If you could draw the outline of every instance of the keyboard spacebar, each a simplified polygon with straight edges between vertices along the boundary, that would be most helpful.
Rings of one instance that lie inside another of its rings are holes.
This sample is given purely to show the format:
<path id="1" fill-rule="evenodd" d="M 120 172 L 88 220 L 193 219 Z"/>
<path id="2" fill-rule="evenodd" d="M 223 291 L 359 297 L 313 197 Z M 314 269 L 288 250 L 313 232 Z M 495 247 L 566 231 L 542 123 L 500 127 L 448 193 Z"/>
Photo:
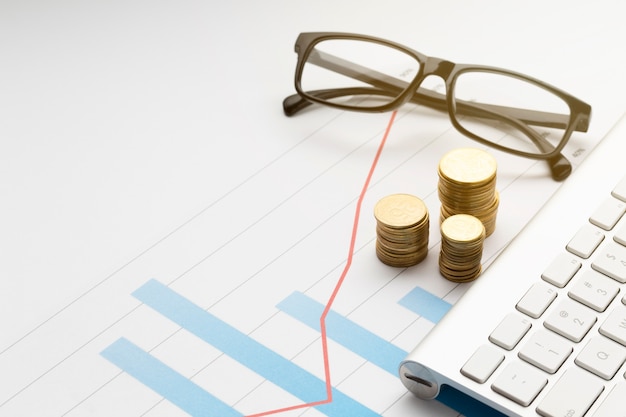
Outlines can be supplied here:
<path id="1" fill-rule="evenodd" d="M 582 417 L 596 400 L 603 390 L 604 386 L 600 379 L 585 371 L 579 368 L 573 367 L 565 372 L 550 391 L 547 394 L 538 406 L 536 411 L 541 415 L 545 417 L 560 417 L 564 416 L 573 417 Z"/>

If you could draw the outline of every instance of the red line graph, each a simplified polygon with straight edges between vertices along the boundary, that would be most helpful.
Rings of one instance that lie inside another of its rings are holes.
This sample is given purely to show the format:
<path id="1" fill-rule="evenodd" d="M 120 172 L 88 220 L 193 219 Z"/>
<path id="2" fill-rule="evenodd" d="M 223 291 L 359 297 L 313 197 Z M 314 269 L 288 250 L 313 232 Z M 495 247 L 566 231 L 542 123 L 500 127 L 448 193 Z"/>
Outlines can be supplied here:
<path id="1" fill-rule="evenodd" d="M 326 324 L 326 318 L 335 300 L 350 269 L 352 263 L 362 203 L 387 140 L 390 131 L 398 111 L 394 111 L 392 114 L 371 165 L 367 176 L 358 198 L 354 218 L 347 260 L 343 270 L 326 304 L 320 319 L 320 327 L 324 366 L 326 393 L 326 398 L 322 400 L 266 411 L 260 413 L 248 415 L 247 417 L 260 417 L 273 415 L 292 410 L 326 404 L 332 402 L 332 389 L 329 354 L 328 350 Z"/>

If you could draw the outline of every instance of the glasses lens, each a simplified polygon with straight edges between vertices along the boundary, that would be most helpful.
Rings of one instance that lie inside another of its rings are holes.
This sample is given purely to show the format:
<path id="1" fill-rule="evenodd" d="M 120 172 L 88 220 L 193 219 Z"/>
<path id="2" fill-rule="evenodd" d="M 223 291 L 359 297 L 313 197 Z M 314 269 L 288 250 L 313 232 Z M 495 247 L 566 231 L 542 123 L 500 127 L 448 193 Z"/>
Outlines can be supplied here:
<path id="1" fill-rule="evenodd" d="M 340 106 L 354 106 L 366 109 L 375 109 L 391 102 L 403 93 L 418 72 L 420 64 L 413 56 L 387 45 L 369 41 L 346 39 L 329 39 L 318 42 L 310 51 L 306 58 L 301 75 L 300 84 L 304 93 Z"/>
<path id="2" fill-rule="evenodd" d="M 535 82 L 509 75 L 485 71 L 468 71 L 460 73 L 455 83 L 454 90 L 455 107 L 454 116 L 459 125 L 468 132 L 503 148 L 538 156 L 551 154 L 564 138 L 570 119 L 570 108 L 564 100 Z"/>

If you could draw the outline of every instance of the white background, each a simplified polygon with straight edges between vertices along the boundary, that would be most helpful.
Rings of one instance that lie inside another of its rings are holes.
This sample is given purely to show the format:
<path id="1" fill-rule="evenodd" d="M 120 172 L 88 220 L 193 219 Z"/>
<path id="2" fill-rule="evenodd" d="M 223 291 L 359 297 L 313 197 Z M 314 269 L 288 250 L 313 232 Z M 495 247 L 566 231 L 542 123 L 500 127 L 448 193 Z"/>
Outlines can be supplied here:
<path id="1" fill-rule="evenodd" d="M 128 378 L 123 390 L 109 389 L 98 406 L 86 407 L 85 399 L 102 390 L 101 382 L 118 372 L 96 353 L 119 336 L 137 335 L 149 350 L 176 328 L 164 321 L 141 337 L 143 311 L 120 323 L 119 319 L 138 305 L 129 293 L 151 278 L 157 279 L 249 334 L 273 313 L 276 302 L 296 289 L 325 302 L 346 258 L 356 201 L 389 115 L 345 113 L 319 107 L 288 119 L 282 114 L 281 99 L 293 93 L 294 40 L 303 31 L 342 31 L 369 34 L 396 41 L 425 53 L 454 61 L 507 67 L 550 82 L 593 105 L 591 132 L 573 138 L 569 156 L 576 165 L 597 142 L 626 109 L 624 25 L 620 1 L 262 1 L 0 1 L 0 6 L 0 375 L 0 415 L 100 415 L 110 415 L 108 398 L 116 398 L 117 415 L 141 415 L 159 401 L 152 393 L 134 394 L 139 384 Z M 437 224 L 436 163 L 447 149 L 473 144 L 452 130 L 446 119 L 414 114 L 410 107 L 399 114 L 364 205 L 358 247 L 362 249 L 335 309 L 408 350 L 422 335 L 408 336 L 389 323 L 406 316 L 388 312 L 392 295 L 373 296 L 380 287 L 363 285 L 357 277 L 392 276 L 400 272 L 383 266 L 373 256 L 371 208 L 378 198 L 392 192 L 413 192 L 430 203 L 432 223 Z M 543 165 L 498 154 L 501 194 L 519 172 L 527 172 L 502 202 L 499 229 L 487 251 L 492 256 L 517 232 L 556 187 Z M 405 272 L 394 297 L 418 283 L 452 302 L 462 292 L 436 275 L 436 254 L 424 265 Z M 320 357 L 288 347 L 290 338 L 283 333 L 260 339 L 318 375 Z M 368 391 L 381 389 L 347 384 L 346 389 L 382 414 L 392 416 L 398 389 L 380 402 Z M 275 407 L 281 398 L 258 394 L 240 402 L 242 414 Z M 225 383 L 221 396 L 236 404 L 245 395 Z M 227 368 L 220 374 L 218 362 L 210 376 L 227 378 Z M 443 131 L 444 136 L 430 147 L 424 144 Z M 220 352 L 205 352 L 209 362 Z"/>

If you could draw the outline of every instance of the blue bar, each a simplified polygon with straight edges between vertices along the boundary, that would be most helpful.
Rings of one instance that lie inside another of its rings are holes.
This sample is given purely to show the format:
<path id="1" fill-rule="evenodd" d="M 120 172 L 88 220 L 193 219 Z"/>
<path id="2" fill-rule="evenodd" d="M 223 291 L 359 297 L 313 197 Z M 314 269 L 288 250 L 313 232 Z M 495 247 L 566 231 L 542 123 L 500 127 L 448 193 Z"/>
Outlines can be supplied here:
<path id="1" fill-rule="evenodd" d="M 326 328 L 328 337 L 334 340 L 350 350 L 358 354 L 369 362 L 397 376 L 399 363 L 408 353 L 331 310 L 326 317 Z M 324 309 L 323 305 L 299 292 L 295 292 L 276 305 L 279 309 L 313 329 L 320 331 L 319 320 Z M 467 417 L 503 417 L 500 413 L 472 398 L 455 390 L 442 388 L 441 394 L 436 399 Z M 448 310 L 450 305 L 437 297 L 418 288 L 404 298 L 409 302 L 419 302 L 423 312 L 431 319 L 441 318 Z"/>
<path id="2" fill-rule="evenodd" d="M 156 280 L 151 280 L 132 293 L 136 298 L 187 330 L 218 349 L 271 382 L 307 403 L 319 401 L 326 398 L 326 385 L 323 381 L 234 328 L 170 289 Z M 329 403 L 316 406 L 315 408 L 330 417 L 361 416 L 381 417 L 381 416 L 333 388 L 332 392 L 333 400 Z"/>
<path id="3" fill-rule="evenodd" d="M 229 406 L 213 396 L 187 378 L 172 369 L 154 357 L 126 339 L 121 338 L 102 351 L 101 355 L 130 375 L 192 416 L 197 417 L 242 417 L 242 414 L 236 411 Z"/>
<path id="4" fill-rule="evenodd" d="M 451 304 L 419 287 L 415 287 L 414 289 L 402 298 L 399 302 L 399 304 L 408 309 L 434 323 L 438 323 L 449 310 L 451 308 Z"/>
<path id="5" fill-rule="evenodd" d="M 328 337 L 377 366 L 397 377 L 399 363 L 406 357 L 407 352 L 403 350 L 337 313 L 331 310 L 326 317 L 326 328 Z M 320 331 L 320 319 L 325 306 L 299 292 L 294 292 L 278 304 L 278 308 L 315 330 Z"/>

